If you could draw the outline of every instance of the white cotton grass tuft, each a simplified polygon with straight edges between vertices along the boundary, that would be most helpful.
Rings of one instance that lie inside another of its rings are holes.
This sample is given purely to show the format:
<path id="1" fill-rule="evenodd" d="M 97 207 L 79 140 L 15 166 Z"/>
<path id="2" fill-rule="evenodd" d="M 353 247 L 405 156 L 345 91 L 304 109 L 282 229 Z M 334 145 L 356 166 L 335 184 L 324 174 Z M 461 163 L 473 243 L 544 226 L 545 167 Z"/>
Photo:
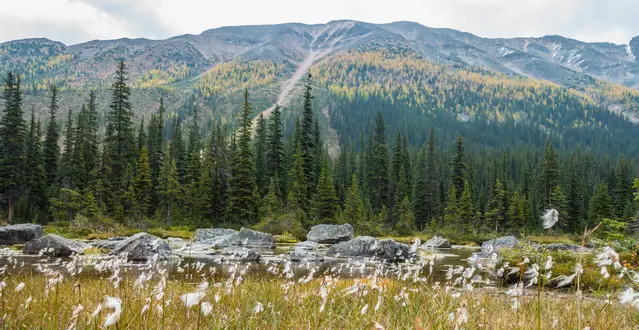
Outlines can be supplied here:
<path id="1" fill-rule="evenodd" d="M 639 293 L 633 292 L 635 291 L 631 288 L 627 288 L 620 296 L 620 303 L 630 305 L 637 309 L 639 309 Z"/>
<path id="2" fill-rule="evenodd" d="M 105 319 L 103 326 L 105 328 L 116 324 L 120 317 L 121 311 L 121 300 L 118 298 L 108 296 L 105 298 L 105 302 L 104 306 L 113 310 Z"/>
<path id="3" fill-rule="evenodd" d="M 542 225 L 544 229 L 550 229 L 558 222 L 559 218 L 559 213 L 557 210 L 553 209 L 547 209 L 541 217 L 542 221 Z"/>
<path id="4" fill-rule="evenodd" d="M 19 283 L 16 287 L 14 291 L 17 292 L 18 292 L 22 291 L 25 287 L 25 283 L 24 282 L 20 282 L 22 283 Z"/>
<path id="5" fill-rule="evenodd" d="M 262 304 L 261 302 L 257 302 L 256 305 L 253 310 L 253 314 L 257 314 L 261 313 L 264 309 Z"/>
<path id="6" fill-rule="evenodd" d="M 186 308 L 190 308 L 194 306 L 199 304 L 201 300 L 205 297 L 205 293 L 201 291 L 195 291 L 197 292 L 193 292 L 185 294 L 181 296 L 181 299 Z"/>
<path id="7" fill-rule="evenodd" d="M 213 306 L 208 302 L 203 302 L 201 305 L 201 311 L 202 315 L 207 316 L 211 314 L 213 309 Z"/>

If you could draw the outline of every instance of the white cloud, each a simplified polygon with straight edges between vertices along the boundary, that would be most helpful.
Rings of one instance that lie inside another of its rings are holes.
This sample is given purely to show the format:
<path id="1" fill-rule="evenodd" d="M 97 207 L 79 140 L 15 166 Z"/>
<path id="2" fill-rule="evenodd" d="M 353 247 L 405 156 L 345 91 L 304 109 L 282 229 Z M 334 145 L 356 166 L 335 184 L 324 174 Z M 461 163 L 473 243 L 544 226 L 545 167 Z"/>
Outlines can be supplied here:
<path id="1" fill-rule="evenodd" d="M 0 31 L 0 41 L 29 37 L 44 37 L 69 43 L 75 43 L 92 39 L 130 37 L 163 38 L 186 33 L 197 34 L 207 29 L 223 26 L 283 23 L 288 22 L 321 23 L 337 19 L 351 19 L 379 23 L 403 20 L 416 22 L 433 27 L 448 27 L 488 37 L 541 36 L 549 34 L 557 34 L 586 41 L 609 41 L 617 43 L 626 43 L 635 35 L 639 34 L 639 4 L 634 0 L 474 0 L 324 0 L 309 2 L 294 0 L 210 0 L 206 1 L 196 0 L 23 0 L 4 3 L 0 19 L 3 27 Z"/>

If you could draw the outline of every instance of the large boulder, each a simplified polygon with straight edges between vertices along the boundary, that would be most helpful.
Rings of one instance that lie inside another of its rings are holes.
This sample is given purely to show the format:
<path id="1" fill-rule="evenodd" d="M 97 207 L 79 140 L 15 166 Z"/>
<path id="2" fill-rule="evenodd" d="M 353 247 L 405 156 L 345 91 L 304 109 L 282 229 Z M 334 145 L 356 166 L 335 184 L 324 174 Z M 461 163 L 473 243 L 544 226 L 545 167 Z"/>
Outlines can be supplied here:
<path id="1" fill-rule="evenodd" d="M 424 248 L 451 248 L 451 243 L 446 239 L 438 236 L 434 236 L 419 247 Z"/>
<path id="2" fill-rule="evenodd" d="M 300 249 L 295 249 L 286 253 L 285 257 L 291 261 L 296 262 L 324 262 L 324 256 L 316 252 Z"/>
<path id="3" fill-rule="evenodd" d="M 17 224 L 1 227 L 0 228 L 0 245 L 4 245 L 23 244 L 27 242 L 32 240 L 41 238 L 43 234 L 43 227 L 39 225 L 31 224 Z"/>
<path id="4" fill-rule="evenodd" d="M 208 241 L 214 240 L 223 237 L 233 235 L 237 235 L 238 233 L 237 231 L 232 229 L 218 228 L 200 228 L 195 231 L 193 242 L 198 243 L 202 243 Z"/>
<path id="5" fill-rule="evenodd" d="M 53 234 L 47 234 L 46 236 L 27 242 L 24 246 L 23 253 L 28 254 L 38 254 L 42 253 L 43 255 L 57 257 L 67 257 L 76 254 L 83 254 L 85 249 L 90 246 L 85 243 L 69 239 Z"/>
<path id="6" fill-rule="evenodd" d="M 574 244 L 558 243 L 551 243 L 549 244 L 543 245 L 547 250 L 552 251 L 579 251 L 582 247 L 578 245 Z"/>
<path id="7" fill-rule="evenodd" d="M 484 242 L 481 247 L 481 252 L 486 255 L 492 252 L 496 252 L 504 248 L 512 248 L 517 246 L 520 242 L 513 236 L 504 236 Z"/>
<path id="8" fill-rule="evenodd" d="M 220 253 L 225 261 L 251 262 L 258 262 L 261 257 L 260 253 L 252 249 L 247 248 L 243 247 L 233 247 L 224 249 Z"/>
<path id="9" fill-rule="evenodd" d="M 163 240 L 157 237 L 144 232 L 142 232 L 128 238 L 120 242 L 109 254 L 112 255 L 117 255 L 126 254 L 128 261 L 145 261 L 154 258 L 156 254 L 159 260 L 165 260 L 169 258 L 171 254 L 171 250 L 168 244 Z"/>
<path id="10" fill-rule="evenodd" d="M 307 235 L 307 240 L 325 244 L 334 244 L 339 242 L 352 240 L 354 236 L 354 231 L 353 227 L 349 224 L 337 225 L 323 224 L 319 224 L 312 227 L 310 231 Z"/>
<path id="11" fill-rule="evenodd" d="M 275 248 L 276 244 L 273 235 L 245 228 L 241 228 L 239 235 L 239 244 L 242 246 L 252 248 Z"/>
<path id="12" fill-rule="evenodd" d="M 110 238 L 103 240 L 98 240 L 90 241 L 88 244 L 99 249 L 112 250 L 118 246 L 121 242 L 128 238 L 129 237 L 112 237 L 114 238 Z"/>
<path id="13" fill-rule="evenodd" d="M 361 236 L 349 241 L 339 243 L 331 246 L 326 253 L 327 256 L 338 257 L 348 257 L 371 258 L 386 261 L 400 261 L 408 259 L 411 257 L 409 252 L 410 248 L 409 245 L 398 243 L 391 239 L 378 240 L 372 237 L 366 236 Z"/>

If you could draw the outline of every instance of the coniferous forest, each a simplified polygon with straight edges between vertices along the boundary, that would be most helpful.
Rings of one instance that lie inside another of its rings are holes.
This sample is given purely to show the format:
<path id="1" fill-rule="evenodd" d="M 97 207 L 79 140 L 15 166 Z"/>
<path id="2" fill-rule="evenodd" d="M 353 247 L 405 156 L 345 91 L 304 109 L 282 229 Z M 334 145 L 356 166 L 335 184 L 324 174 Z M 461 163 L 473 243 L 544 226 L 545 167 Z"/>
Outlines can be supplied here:
<path id="1" fill-rule="evenodd" d="M 394 116 L 373 95 L 350 110 L 352 119 L 365 106 L 378 113 L 373 121 L 333 119 L 342 132 L 339 151 L 335 156 L 327 152 L 314 105 L 313 77 L 309 74 L 304 90 L 300 115 L 286 120 L 279 106 L 265 119 L 252 105 L 246 89 L 233 127 L 215 123 L 207 136 L 203 136 L 196 103 L 191 106 L 192 117 L 168 117 L 162 98 L 151 117 L 135 119 L 125 63 L 120 61 L 111 87 L 107 113 L 99 113 L 95 92 L 89 91 L 80 109 L 61 104 L 55 84 L 50 87 L 47 119 L 37 118 L 33 109 L 25 109 L 20 78 L 11 73 L 6 74 L 2 91 L 4 105 L 0 127 L 0 181 L 2 213 L 9 222 L 66 223 L 73 226 L 98 230 L 119 226 L 140 228 L 157 227 L 231 227 L 250 226 L 266 232 L 303 237 L 311 225 L 322 223 L 351 223 L 359 235 L 405 235 L 418 231 L 450 230 L 469 234 L 542 232 L 539 216 L 546 209 L 557 209 L 560 215 L 559 232 L 580 233 L 586 227 L 606 221 L 618 225 L 634 221 L 639 208 L 635 196 L 638 188 L 636 161 L 615 153 L 562 142 L 525 126 L 510 127 L 523 142 L 495 147 L 472 140 L 485 137 L 480 128 L 452 134 L 443 126 L 426 130 L 392 131 L 386 121 L 410 121 L 412 117 Z M 578 137 L 566 130 L 564 142 Z M 526 144 L 524 138 L 543 142 Z"/>

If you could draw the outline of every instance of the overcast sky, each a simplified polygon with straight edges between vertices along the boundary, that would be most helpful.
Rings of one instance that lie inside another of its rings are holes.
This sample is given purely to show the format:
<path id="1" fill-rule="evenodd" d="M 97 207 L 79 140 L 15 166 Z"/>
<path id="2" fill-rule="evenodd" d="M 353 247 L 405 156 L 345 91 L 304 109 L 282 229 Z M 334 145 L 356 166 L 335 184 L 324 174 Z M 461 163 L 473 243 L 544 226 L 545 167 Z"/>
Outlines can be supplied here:
<path id="1" fill-rule="evenodd" d="M 111 39 L 125 37 L 142 37 L 156 39 L 188 33 L 198 34 L 207 29 L 223 26 L 281 23 L 287 22 L 322 23 L 338 19 L 350 19 L 378 23 L 397 21 L 414 21 L 430 27 L 448 27 L 488 37 L 541 36 L 551 34 L 557 34 L 585 41 L 608 41 L 625 45 L 632 37 L 639 34 L 639 0 L 315 0 L 91 0 L 31 0 L 3 1 L 0 12 L 0 42 L 22 38 L 43 37 L 71 44 L 97 39 Z"/>

